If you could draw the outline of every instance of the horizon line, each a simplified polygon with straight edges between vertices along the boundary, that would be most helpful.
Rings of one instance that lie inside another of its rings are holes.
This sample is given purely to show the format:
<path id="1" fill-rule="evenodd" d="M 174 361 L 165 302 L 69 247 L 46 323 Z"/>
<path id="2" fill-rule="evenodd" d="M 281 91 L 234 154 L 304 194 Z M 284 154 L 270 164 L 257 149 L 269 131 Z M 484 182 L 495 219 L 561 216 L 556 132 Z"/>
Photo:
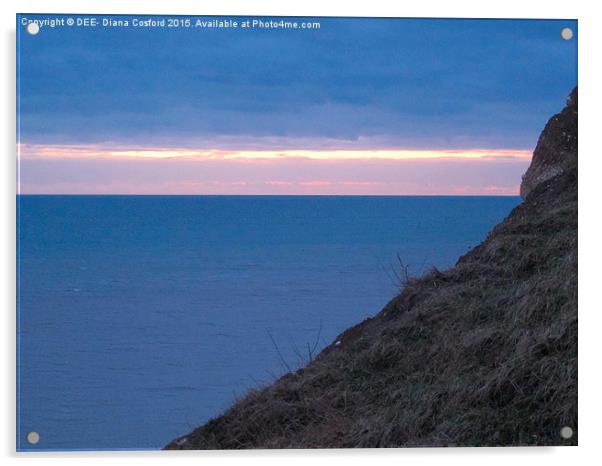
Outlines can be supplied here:
<path id="1" fill-rule="evenodd" d="M 16 193 L 16 197 L 26 196 L 35 197 L 135 197 L 520 197 L 520 194 L 420 194 L 201 194 L 145 193 Z"/>

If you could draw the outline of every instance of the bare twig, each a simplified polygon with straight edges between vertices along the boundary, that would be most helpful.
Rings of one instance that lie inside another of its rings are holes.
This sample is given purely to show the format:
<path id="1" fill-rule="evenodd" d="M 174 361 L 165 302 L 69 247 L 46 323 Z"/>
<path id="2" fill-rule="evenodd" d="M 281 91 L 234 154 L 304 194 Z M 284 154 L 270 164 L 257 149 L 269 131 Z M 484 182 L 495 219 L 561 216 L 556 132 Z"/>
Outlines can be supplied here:
<path id="1" fill-rule="evenodd" d="M 402 288 L 408 285 L 411 280 L 411 276 L 409 272 L 409 265 L 405 264 L 397 252 L 396 256 L 398 263 L 398 267 L 391 267 L 398 286 Z"/>
<path id="2" fill-rule="evenodd" d="M 292 372 L 290 367 L 284 358 L 274 338 L 269 330 L 266 330 L 267 333 L 279 357 L 280 361 L 288 371 L 288 372 Z"/>
<path id="3" fill-rule="evenodd" d="M 308 342 L 309 362 L 312 362 L 314 358 L 315 353 L 319 344 L 322 331 L 323 327 L 323 323 L 322 319 L 320 319 L 320 323 L 316 339 L 313 346 L 310 351 L 309 347 L 309 343 Z"/>

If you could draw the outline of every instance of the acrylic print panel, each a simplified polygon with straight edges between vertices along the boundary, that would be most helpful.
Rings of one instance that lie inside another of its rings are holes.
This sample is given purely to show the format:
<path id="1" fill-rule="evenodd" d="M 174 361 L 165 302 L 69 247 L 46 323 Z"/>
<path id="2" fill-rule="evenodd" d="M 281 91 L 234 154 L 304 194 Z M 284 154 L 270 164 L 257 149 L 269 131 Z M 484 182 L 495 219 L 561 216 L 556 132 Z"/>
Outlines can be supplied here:
<path id="1" fill-rule="evenodd" d="M 577 445 L 577 22 L 573 20 L 505 20 L 67 15 L 19 14 L 17 18 L 18 217 L 17 450 L 75 450 Z"/>

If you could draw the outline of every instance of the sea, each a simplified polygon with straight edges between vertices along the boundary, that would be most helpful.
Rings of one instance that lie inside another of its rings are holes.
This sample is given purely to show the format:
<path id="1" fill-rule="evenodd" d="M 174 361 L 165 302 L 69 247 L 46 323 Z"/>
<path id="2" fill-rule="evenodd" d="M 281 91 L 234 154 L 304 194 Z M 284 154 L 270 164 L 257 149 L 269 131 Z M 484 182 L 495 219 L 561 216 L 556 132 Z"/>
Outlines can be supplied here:
<path id="1" fill-rule="evenodd" d="M 221 413 L 250 390 L 261 387 L 302 366 L 346 329 L 379 312 L 400 290 L 401 263 L 417 276 L 434 266 L 444 270 L 475 245 L 520 202 L 518 197 L 310 196 L 58 196 L 21 195 L 17 197 L 17 450 L 156 450 Z M 35 445 L 26 441 L 28 432 L 36 432 L 40 439 Z"/>

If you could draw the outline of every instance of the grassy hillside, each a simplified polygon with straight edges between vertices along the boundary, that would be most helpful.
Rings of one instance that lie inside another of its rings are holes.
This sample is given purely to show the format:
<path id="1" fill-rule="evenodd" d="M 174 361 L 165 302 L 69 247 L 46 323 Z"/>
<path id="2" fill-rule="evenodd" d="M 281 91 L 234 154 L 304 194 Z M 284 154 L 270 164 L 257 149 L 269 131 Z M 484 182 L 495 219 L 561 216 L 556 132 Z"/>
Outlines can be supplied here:
<path id="1" fill-rule="evenodd" d="M 273 385 L 252 392 L 220 416 L 165 447 L 177 449 L 288 448 L 520 445 L 577 445 L 577 95 L 575 90 L 565 110 L 551 119 L 541 137 L 523 191 L 525 199 L 482 243 L 464 256 L 449 271 L 434 270 L 421 278 L 409 279 L 400 295 L 391 301 L 380 313 L 343 333 L 309 365 L 276 381 Z M 562 439 L 559 432 L 566 425 L 576 432 L 571 439 Z"/>

